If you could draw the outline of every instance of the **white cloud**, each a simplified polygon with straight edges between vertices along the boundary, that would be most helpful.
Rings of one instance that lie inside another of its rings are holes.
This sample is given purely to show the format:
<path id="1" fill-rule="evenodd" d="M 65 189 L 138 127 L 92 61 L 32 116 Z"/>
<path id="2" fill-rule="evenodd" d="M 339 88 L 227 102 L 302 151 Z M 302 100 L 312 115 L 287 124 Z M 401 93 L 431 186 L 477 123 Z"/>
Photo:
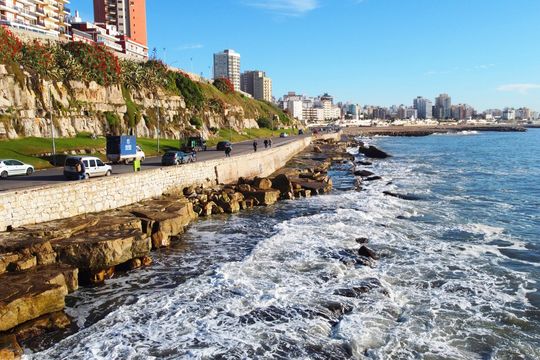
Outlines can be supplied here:
<path id="1" fill-rule="evenodd" d="M 293 16 L 299 16 L 309 12 L 319 7 L 318 0 L 244 0 L 245 4 L 255 7 L 271 11 L 282 15 Z"/>
<path id="2" fill-rule="evenodd" d="M 204 45 L 200 44 L 188 44 L 180 46 L 179 46 L 175 48 L 176 50 L 181 51 L 187 50 L 200 49 L 204 47 Z"/>
<path id="3" fill-rule="evenodd" d="M 527 94 L 530 90 L 539 89 L 540 89 L 540 84 L 524 83 L 522 84 L 510 84 L 502 85 L 497 88 L 498 91 L 509 92 L 517 92 L 523 94 Z"/>

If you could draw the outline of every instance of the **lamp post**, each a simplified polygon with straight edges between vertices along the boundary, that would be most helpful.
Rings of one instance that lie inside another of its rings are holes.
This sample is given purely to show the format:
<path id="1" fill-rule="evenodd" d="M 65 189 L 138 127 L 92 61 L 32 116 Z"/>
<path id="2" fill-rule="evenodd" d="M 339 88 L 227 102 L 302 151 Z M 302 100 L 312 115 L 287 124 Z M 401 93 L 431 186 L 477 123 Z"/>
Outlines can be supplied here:
<path id="1" fill-rule="evenodd" d="M 54 126 L 52 113 L 53 111 L 52 93 L 49 87 L 50 106 L 49 119 L 49 120 L 51 128 L 52 148 L 53 152 L 53 165 L 56 166 L 56 152 L 55 139 Z"/>
<path id="2" fill-rule="evenodd" d="M 159 155 L 160 149 L 160 109 L 158 106 L 157 115 L 157 151 Z"/>

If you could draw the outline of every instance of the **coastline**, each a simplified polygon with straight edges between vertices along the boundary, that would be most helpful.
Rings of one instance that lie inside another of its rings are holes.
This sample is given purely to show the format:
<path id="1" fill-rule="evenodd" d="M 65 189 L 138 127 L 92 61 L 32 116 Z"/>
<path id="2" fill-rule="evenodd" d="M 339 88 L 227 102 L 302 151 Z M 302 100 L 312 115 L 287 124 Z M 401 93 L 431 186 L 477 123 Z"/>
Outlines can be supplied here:
<path id="1" fill-rule="evenodd" d="M 482 125 L 478 126 L 474 125 L 444 126 L 399 126 L 377 127 L 348 127 L 343 129 L 344 135 L 353 136 L 408 136 L 412 137 L 417 136 L 427 136 L 439 133 L 452 133 L 466 131 L 491 132 L 523 132 L 527 131 L 526 127 L 510 125 Z"/>

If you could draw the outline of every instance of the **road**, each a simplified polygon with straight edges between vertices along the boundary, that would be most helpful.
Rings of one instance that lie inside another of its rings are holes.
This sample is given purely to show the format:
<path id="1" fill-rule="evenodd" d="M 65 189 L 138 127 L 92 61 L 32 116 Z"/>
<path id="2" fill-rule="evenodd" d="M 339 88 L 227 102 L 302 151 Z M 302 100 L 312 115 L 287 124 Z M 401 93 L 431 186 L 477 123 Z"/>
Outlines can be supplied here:
<path id="1" fill-rule="evenodd" d="M 0 179 L 0 192 L 61 183 L 68 181 L 63 177 L 63 167 L 55 168 L 37 171 L 32 176 L 15 176 L 4 179 Z M 232 157 L 253 152 L 253 140 L 233 144 Z M 214 146 L 213 150 L 210 150 L 197 153 L 197 162 L 208 160 L 219 159 L 225 157 L 224 152 L 220 151 L 216 151 Z M 142 171 L 154 169 L 162 167 L 161 162 L 161 157 L 150 157 L 145 159 L 142 165 Z M 272 138 L 273 147 L 277 147 L 282 146 L 303 137 L 308 135 L 295 136 L 284 138 Z M 125 165 L 119 164 L 117 165 L 112 165 L 113 171 L 113 175 L 133 172 L 133 165 Z M 265 151 L 263 141 L 264 140 L 258 139 L 258 151 Z"/>

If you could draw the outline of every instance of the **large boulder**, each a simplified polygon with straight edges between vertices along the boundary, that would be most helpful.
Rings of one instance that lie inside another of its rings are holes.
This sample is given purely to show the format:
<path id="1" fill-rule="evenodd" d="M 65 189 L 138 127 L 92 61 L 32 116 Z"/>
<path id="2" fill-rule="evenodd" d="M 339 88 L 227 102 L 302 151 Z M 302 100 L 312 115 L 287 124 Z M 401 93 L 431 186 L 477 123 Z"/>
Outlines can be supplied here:
<path id="1" fill-rule="evenodd" d="M 275 189 L 269 189 L 265 190 L 258 190 L 244 193 L 245 199 L 255 199 L 258 205 L 267 206 L 275 204 L 279 200 L 280 196 L 280 191 Z"/>
<path id="2" fill-rule="evenodd" d="M 254 179 L 253 187 L 263 190 L 267 190 L 272 188 L 273 186 L 271 185 L 273 185 L 271 180 L 267 178 L 258 178 L 258 177 Z"/>
<path id="3" fill-rule="evenodd" d="M 272 181 L 273 187 L 274 188 L 279 190 L 281 194 L 281 197 L 287 199 L 293 199 L 294 197 L 294 188 L 292 183 L 288 177 L 284 174 L 280 174 L 275 177 Z"/>
<path id="4" fill-rule="evenodd" d="M 359 152 L 365 155 L 366 157 L 371 158 L 384 159 L 390 157 L 390 155 L 374 146 L 370 145 L 369 147 L 360 146 L 359 148 Z"/>

